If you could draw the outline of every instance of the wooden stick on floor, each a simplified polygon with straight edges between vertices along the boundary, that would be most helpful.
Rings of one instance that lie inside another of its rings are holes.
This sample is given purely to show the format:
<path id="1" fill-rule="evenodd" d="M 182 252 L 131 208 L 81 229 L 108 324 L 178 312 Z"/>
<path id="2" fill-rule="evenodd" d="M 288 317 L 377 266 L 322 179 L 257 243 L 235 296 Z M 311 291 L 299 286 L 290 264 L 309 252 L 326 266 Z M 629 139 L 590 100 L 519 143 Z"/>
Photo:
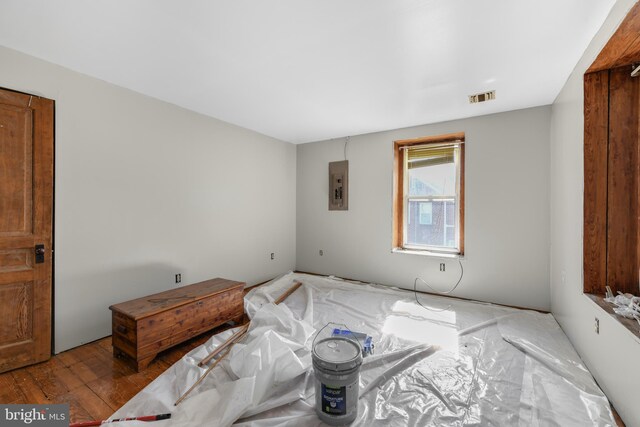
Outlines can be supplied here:
<path id="1" fill-rule="evenodd" d="M 198 366 L 202 367 L 203 366 L 220 353 L 227 347 L 231 345 L 235 344 L 235 342 L 242 338 L 249 328 L 250 322 L 240 327 L 238 331 L 198 363 Z M 294 284 L 277 299 L 277 300 L 273 302 L 277 305 L 281 303 L 301 286 L 303 284 L 300 282 L 294 282 Z"/>
<path id="2" fill-rule="evenodd" d="M 233 335 L 200 362 L 198 365 L 202 366 L 226 348 L 226 350 L 203 374 L 183 395 L 181 395 L 174 405 L 176 406 L 184 400 L 192 390 L 194 390 L 204 379 L 224 358 L 231 350 L 234 344 L 244 337 L 247 333 L 250 325 L 250 321 L 248 324 L 244 325 Z M 275 301 L 276 306 L 281 303 L 298 289 L 303 284 L 297 281 Z"/>
<path id="3" fill-rule="evenodd" d="M 204 373 L 180 398 L 176 401 L 174 405 L 176 406 L 187 397 L 189 393 L 199 385 L 205 378 L 224 358 L 231 350 L 232 346 L 229 346 L 226 350 Z"/>
<path id="4" fill-rule="evenodd" d="M 301 282 L 294 282 L 294 284 L 276 300 L 275 303 L 277 305 L 281 303 L 298 289 L 302 284 Z"/>
<path id="5" fill-rule="evenodd" d="M 247 331 L 249 327 L 249 323 L 241 326 L 239 330 L 235 333 L 228 339 L 198 363 L 198 366 L 202 367 L 204 365 L 220 353 L 227 347 L 232 344 L 236 341 L 242 338 Z"/>

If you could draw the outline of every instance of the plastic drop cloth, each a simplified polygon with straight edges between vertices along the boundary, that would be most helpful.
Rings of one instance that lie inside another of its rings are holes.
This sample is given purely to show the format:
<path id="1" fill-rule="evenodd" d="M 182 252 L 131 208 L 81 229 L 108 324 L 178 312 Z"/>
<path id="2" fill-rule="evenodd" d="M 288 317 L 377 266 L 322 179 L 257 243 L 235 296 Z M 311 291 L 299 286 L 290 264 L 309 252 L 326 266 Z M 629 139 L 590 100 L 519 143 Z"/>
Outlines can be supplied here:
<path id="1" fill-rule="evenodd" d="M 116 412 L 112 418 L 172 412 L 172 419 L 154 422 L 152 426 L 324 426 L 315 414 L 311 347 L 315 333 L 329 322 L 345 324 L 352 330 L 372 335 L 376 354 L 365 358 L 361 368 L 358 416 L 353 426 L 615 426 L 608 401 L 551 315 L 481 303 L 418 294 L 419 301 L 434 310 L 428 310 L 416 303 L 413 292 L 382 286 L 347 282 L 337 279 L 290 273 L 272 282 L 253 289 L 245 296 L 245 308 L 251 319 L 249 333 L 189 396 L 176 408 L 173 403 L 206 369 L 196 367 L 198 362 L 233 334 L 235 329 L 220 333 L 186 355 Z M 305 284 L 278 306 L 272 302 L 297 280 Z M 123 426 L 150 425 L 141 422 L 114 423 Z"/>

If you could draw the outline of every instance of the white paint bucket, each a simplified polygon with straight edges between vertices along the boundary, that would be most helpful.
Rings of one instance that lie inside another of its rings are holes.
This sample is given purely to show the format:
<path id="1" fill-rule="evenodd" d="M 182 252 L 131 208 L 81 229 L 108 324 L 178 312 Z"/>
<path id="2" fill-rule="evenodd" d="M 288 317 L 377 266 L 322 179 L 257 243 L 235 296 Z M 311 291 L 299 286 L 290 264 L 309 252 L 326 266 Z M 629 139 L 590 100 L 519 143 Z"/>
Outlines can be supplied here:
<path id="1" fill-rule="evenodd" d="M 323 339 L 314 344 L 312 355 L 315 379 L 316 413 L 321 420 L 330 425 L 343 425 L 351 423 L 356 419 L 358 411 L 359 381 L 360 367 L 362 363 L 362 351 L 359 345 L 352 340 L 341 337 L 333 337 Z"/>

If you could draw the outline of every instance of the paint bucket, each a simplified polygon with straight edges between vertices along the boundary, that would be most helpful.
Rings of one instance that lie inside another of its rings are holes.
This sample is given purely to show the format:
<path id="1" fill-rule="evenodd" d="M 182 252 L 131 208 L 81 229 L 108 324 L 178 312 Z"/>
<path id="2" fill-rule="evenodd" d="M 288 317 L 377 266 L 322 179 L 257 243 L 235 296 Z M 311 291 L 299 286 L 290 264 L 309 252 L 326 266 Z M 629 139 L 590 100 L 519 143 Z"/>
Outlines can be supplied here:
<path id="1" fill-rule="evenodd" d="M 359 383 L 360 368 L 362 363 L 362 350 L 357 341 L 342 337 L 330 337 L 314 342 L 312 357 L 315 379 L 316 413 L 321 420 L 330 425 L 346 425 L 356 420 L 358 409 Z"/>

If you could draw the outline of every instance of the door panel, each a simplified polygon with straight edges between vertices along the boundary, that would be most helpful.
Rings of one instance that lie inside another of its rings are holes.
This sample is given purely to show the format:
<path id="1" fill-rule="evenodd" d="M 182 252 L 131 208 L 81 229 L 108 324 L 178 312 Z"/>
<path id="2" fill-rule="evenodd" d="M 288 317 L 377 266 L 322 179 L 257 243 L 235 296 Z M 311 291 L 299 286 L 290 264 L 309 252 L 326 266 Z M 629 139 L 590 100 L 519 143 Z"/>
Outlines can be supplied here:
<path id="1" fill-rule="evenodd" d="M 0 273 L 29 270 L 32 269 L 32 260 L 33 256 L 32 251 L 27 249 L 0 250 Z"/>
<path id="2" fill-rule="evenodd" d="M 52 265 L 51 261 L 53 196 L 53 101 L 0 89 L 0 372 L 47 360 L 51 354 L 51 299 Z M 36 244 L 45 245 L 44 262 L 36 263 L 34 250 Z"/>
<path id="3" fill-rule="evenodd" d="M 32 130 L 32 113 L 30 109 L 0 104 L 0 142 L 0 162 L 3 166 L 0 171 L 0 210 L 3 214 L 0 218 L 0 236 L 28 234 L 32 232 L 32 190 L 33 186 L 32 177 L 32 156 L 33 140 L 31 136 Z"/>
<path id="4" fill-rule="evenodd" d="M 32 339 L 32 327 L 33 315 L 31 302 L 33 299 L 33 282 L 23 282 L 10 284 L 0 287 L 0 300 L 5 301 L 9 303 L 4 307 L 8 310 L 3 314 L 6 316 L 5 321 L 0 323 L 0 342 L 6 345 L 11 345 Z"/>

